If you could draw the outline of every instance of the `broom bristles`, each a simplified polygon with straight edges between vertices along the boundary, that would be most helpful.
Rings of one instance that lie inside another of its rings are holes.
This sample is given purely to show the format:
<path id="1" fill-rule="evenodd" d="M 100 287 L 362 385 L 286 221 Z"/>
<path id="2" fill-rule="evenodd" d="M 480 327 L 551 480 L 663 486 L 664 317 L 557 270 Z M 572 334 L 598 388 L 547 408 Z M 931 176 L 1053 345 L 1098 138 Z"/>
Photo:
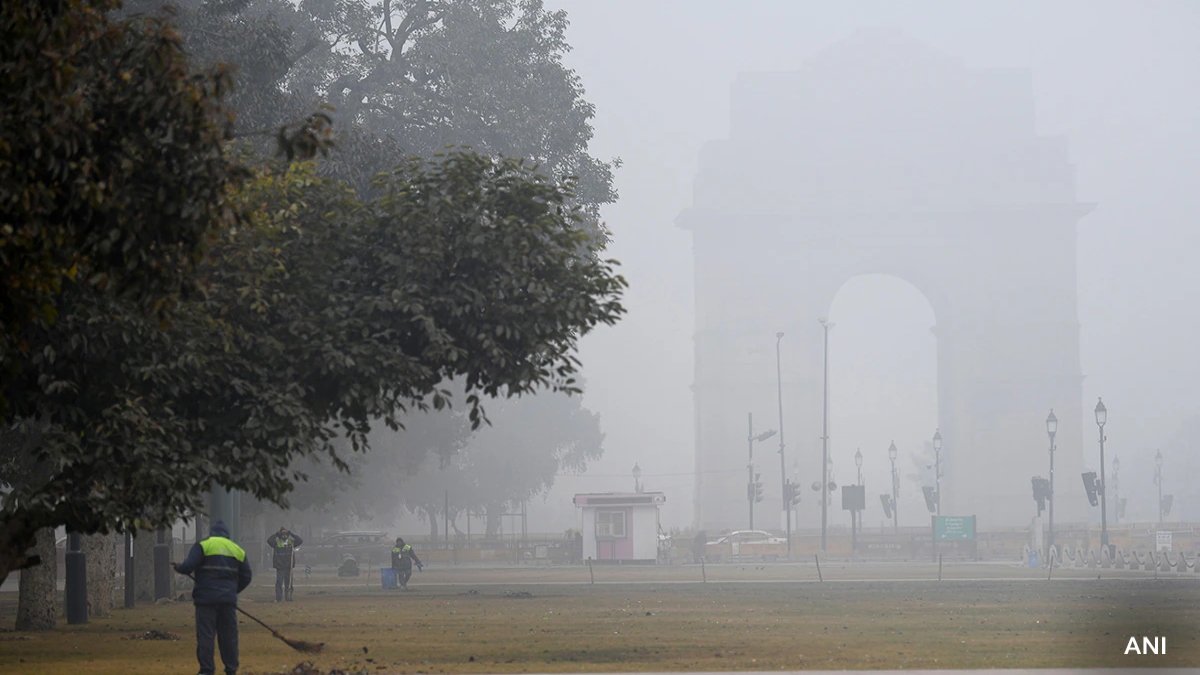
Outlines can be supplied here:
<path id="1" fill-rule="evenodd" d="M 273 636 L 284 642 L 297 651 L 308 653 L 318 653 L 322 651 L 324 643 L 314 643 L 301 640 L 290 639 L 274 630 Z"/>

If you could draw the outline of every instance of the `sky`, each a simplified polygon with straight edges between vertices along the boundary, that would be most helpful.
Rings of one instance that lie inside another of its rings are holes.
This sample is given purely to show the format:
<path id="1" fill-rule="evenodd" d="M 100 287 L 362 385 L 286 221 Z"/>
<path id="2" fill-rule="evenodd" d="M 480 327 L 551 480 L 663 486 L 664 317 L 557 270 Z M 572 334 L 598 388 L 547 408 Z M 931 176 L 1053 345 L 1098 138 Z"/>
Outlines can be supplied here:
<path id="1" fill-rule="evenodd" d="M 621 199 L 602 211 L 614 239 L 610 249 L 630 283 L 625 320 L 585 337 L 581 351 L 588 386 L 584 404 L 601 414 L 607 452 L 583 477 L 564 477 L 543 504 L 530 504 L 530 527 L 539 532 L 564 524 L 573 492 L 632 489 L 631 468 L 638 463 L 646 489 L 667 492 L 663 526 L 687 527 L 691 522 L 694 450 L 692 408 L 694 301 L 691 235 L 674 224 L 679 212 L 692 204 L 692 185 L 702 144 L 729 135 L 730 85 L 741 71 L 793 71 L 819 51 L 864 29 L 896 29 L 974 67 L 1029 68 L 1034 81 L 1038 133 L 1068 137 L 1079 200 L 1097 205 L 1078 227 L 1078 281 L 1084 411 L 1102 395 L 1109 410 L 1107 454 L 1122 457 L 1122 495 L 1150 494 L 1151 458 L 1200 408 L 1200 360 L 1193 356 L 1200 323 L 1193 308 L 1200 272 L 1191 260 L 1200 238 L 1194 224 L 1200 211 L 1200 131 L 1196 85 L 1200 51 L 1200 3 L 1087 1 L 941 2 L 815 2 L 784 0 L 547 0 L 547 7 L 569 12 L 567 65 L 576 70 L 596 113 L 591 153 L 602 158 L 621 157 L 616 180 Z M 937 426 L 933 310 L 916 288 L 891 277 L 871 276 L 852 279 L 837 295 L 830 312 L 831 451 L 836 479 L 850 483 L 853 449 L 863 447 L 868 484 L 886 481 L 886 440 L 893 437 L 906 453 L 917 450 Z M 1153 502 L 1132 497 L 1129 508 L 1150 520 Z M 1085 418 L 1084 443 L 1095 442 L 1097 429 Z M 863 424 L 863 411 L 871 409 L 872 424 Z"/>

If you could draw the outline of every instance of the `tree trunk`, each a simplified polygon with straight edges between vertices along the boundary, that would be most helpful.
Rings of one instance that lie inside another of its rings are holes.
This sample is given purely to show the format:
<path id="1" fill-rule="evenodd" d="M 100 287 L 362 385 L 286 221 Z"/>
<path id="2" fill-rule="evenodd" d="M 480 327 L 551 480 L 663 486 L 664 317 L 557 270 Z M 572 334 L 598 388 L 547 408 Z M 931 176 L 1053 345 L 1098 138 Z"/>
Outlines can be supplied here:
<path id="1" fill-rule="evenodd" d="M 114 605 L 114 593 L 117 568 L 116 552 L 121 549 L 116 542 L 117 534 L 89 535 L 82 538 L 82 550 L 86 557 L 86 574 L 88 594 L 89 617 L 93 618 L 110 616 Z"/>
<path id="2" fill-rule="evenodd" d="M 425 509 L 425 513 L 429 521 L 430 529 L 430 535 L 431 541 L 435 541 L 439 538 L 437 514 L 431 509 Z"/>
<path id="3" fill-rule="evenodd" d="M 154 591 L 154 562 L 153 551 L 156 539 L 154 531 L 140 530 L 135 534 L 134 545 L 135 573 L 134 585 L 135 593 L 135 601 L 139 603 L 151 603 L 155 602 Z"/>
<path id="4" fill-rule="evenodd" d="M 57 590 L 57 562 L 55 546 L 55 534 L 53 528 L 44 528 L 37 531 L 34 553 L 41 556 L 41 564 L 22 570 L 20 574 L 18 608 L 15 628 L 22 631 L 49 630 L 55 629 L 59 611 L 59 598 Z"/>
<path id="5" fill-rule="evenodd" d="M 498 539 L 502 516 L 501 507 L 489 506 L 486 510 L 485 520 L 486 534 L 486 539 L 491 540 Z"/>

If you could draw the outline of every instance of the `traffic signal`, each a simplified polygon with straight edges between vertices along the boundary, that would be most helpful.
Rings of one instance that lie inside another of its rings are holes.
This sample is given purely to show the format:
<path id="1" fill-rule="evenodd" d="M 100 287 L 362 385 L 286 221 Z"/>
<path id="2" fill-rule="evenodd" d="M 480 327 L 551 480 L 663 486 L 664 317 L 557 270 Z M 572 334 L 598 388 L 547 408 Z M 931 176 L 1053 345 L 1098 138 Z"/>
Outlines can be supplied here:
<path id="1" fill-rule="evenodd" d="M 794 483 L 789 480 L 784 483 L 784 500 L 786 504 L 791 505 L 798 504 L 801 500 L 801 492 L 798 484 Z"/>
<path id="2" fill-rule="evenodd" d="M 1039 515 L 1045 510 L 1047 500 L 1051 499 L 1049 479 L 1040 477 L 1032 477 L 1033 498 L 1037 502 Z"/>
<path id="3" fill-rule="evenodd" d="M 892 511 L 894 504 L 893 504 L 891 495 L 885 494 L 881 494 L 880 496 L 885 516 L 888 519 L 892 518 Z"/>
<path id="4" fill-rule="evenodd" d="M 1169 515 L 1170 513 L 1173 501 L 1173 495 L 1168 494 L 1163 496 L 1160 507 L 1162 512 L 1162 516 L 1165 517 Z"/>
<path id="5" fill-rule="evenodd" d="M 761 473 L 755 473 L 755 481 L 753 485 L 753 496 L 754 502 L 758 503 L 764 501 L 763 484 L 761 481 Z"/>
<path id="6" fill-rule="evenodd" d="M 930 486 L 923 486 L 922 489 L 927 507 L 930 513 L 935 513 L 937 509 L 936 505 L 937 503 L 937 496 L 934 487 Z"/>
<path id="7" fill-rule="evenodd" d="M 1097 472 L 1083 472 L 1082 477 L 1089 502 L 1093 506 L 1098 506 L 1098 495 Z"/>

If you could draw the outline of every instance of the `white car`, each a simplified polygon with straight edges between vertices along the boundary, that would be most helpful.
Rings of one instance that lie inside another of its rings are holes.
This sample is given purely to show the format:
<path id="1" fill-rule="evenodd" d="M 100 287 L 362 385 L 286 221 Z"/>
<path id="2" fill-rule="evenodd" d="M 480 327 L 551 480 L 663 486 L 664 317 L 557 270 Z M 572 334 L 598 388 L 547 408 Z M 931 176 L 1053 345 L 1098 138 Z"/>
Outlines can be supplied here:
<path id="1" fill-rule="evenodd" d="M 776 536 L 766 531 L 756 530 L 733 531 L 732 533 L 706 543 L 705 552 L 706 559 L 715 562 L 753 559 L 776 560 L 787 555 L 787 542 L 786 538 Z"/>

